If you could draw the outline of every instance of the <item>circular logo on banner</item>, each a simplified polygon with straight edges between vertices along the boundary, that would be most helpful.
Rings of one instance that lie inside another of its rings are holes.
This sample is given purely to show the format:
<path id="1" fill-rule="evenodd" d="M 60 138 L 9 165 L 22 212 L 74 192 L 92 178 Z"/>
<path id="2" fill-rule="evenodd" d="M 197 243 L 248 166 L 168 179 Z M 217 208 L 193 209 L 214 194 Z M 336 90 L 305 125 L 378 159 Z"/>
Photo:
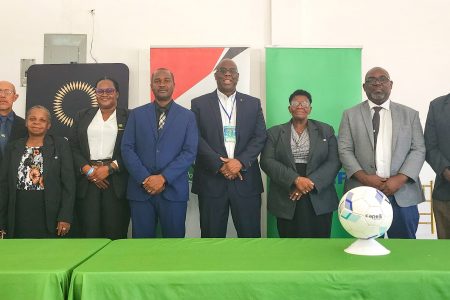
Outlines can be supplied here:
<path id="1" fill-rule="evenodd" d="M 72 128 L 73 123 L 73 119 L 64 112 L 63 103 L 64 99 L 66 95 L 72 92 L 77 90 L 86 93 L 89 98 L 90 98 L 90 102 L 92 107 L 96 107 L 98 106 L 96 98 L 96 94 L 95 90 L 89 83 L 77 81 L 77 82 L 73 81 L 66 84 L 57 91 L 55 97 L 53 101 L 53 111 L 58 121 L 67 126 Z"/>

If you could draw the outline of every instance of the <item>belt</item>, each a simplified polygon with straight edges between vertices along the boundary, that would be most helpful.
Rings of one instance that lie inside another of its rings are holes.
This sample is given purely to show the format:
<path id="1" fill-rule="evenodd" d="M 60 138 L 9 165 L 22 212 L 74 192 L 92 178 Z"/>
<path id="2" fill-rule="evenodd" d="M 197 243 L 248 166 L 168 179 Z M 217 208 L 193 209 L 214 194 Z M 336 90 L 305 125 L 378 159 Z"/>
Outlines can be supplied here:
<path id="1" fill-rule="evenodd" d="M 104 159 L 100 160 L 90 160 L 90 164 L 93 166 L 107 166 L 113 162 L 113 160 L 111 159 Z"/>

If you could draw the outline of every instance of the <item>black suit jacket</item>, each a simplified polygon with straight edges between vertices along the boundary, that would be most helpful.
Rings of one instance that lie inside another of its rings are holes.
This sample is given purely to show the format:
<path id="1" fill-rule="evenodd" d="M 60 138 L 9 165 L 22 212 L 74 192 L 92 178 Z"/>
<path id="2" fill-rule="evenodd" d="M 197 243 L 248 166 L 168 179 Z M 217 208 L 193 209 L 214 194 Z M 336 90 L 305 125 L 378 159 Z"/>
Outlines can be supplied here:
<path id="1" fill-rule="evenodd" d="M 338 205 L 338 199 L 334 184 L 335 178 L 341 166 L 338 155 L 338 150 L 337 141 L 332 127 L 324 123 L 310 119 L 307 128 L 310 140 L 310 144 L 308 161 L 306 169 L 306 177 L 310 178 L 315 184 L 314 188 L 309 194 L 316 215 L 328 213 L 337 209 Z M 294 159 L 291 148 L 291 122 L 269 128 L 268 133 L 268 139 L 261 156 L 261 167 L 271 179 L 270 182 L 268 200 L 268 210 L 277 217 L 291 220 L 294 216 L 296 202 L 289 199 L 289 192 L 292 190 L 294 181 L 298 176 Z"/>
<path id="2" fill-rule="evenodd" d="M 86 194 L 88 186 L 88 181 L 80 171 L 83 166 L 90 163 L 90 151 L 88 142 L 87 129 L 97 112 L 99 108 L 88 108 L 77 113 L 71 132 L 70 143 L 73 153 L 74 168 L 77 175 L 77 198 L 84 198 Z M 112 184 L 116 196 L 120 199 L 125 197 L 128 174 L 123 163 L 121 152 L 121 142 L 128 116 L 128 110 L 117 107 L 116 110 L 116 115 L 118 130 L 117 136 L 114 148 L 112 160 L 116 160 L 119 167 L 119 172 L 116 172 L 108 177 L 108 181 Z"/>
<path id="3" fill-rule="evenodd" d="M 218 172 L 222 164 L 220 157 L 228 157 L 224 143 L 223 128 L 218 99 L 217 91 L 192 99 L 191 110 L 195 113 L 199 130 L 199 145 L 194 170 L 192 193 L 213 196 L 217 196 L 226 193 L 227 185 L 230 181 L 224 178 L 224 176 Z M 238 159 L 243 165 L 242 173 L 243 177 L 242 181 L 238 179 L 232 181 L 239 193 L 245 196 L 259 194 L 263 192 L 263 188 L 260 169 L 258 161 L 258 157 L 264 146 L 266 138 L 266 130 L 264 118 L 261 107 L 260 100 L 256 98 L 242 93 L 236 92 L 236 143 L 234 153 L 234 158 Z"/>
<path id="4" fill-rule="evenodd" d="M 432 101 L 430 104 L 425 127 L 426 160 L 436 173 L 435 184 L 433 192 L 433 198 L 442 201 L 450 201 L 450 183 L 442 175 L 445 168 L 450 167 L 450 138 L 449 140 L 450 124 L 449 120 L 450 112 L 450 94 L 438 98 Z"/>
<path id="5" fill-rule="evenodd" d="M 56 232 L 57 222 L 61 221 L 72 223 L 75 194 L 75 182 L 71 150 L 69 144 L 65 138 L 46 135 L 44 141 L 43 157 L 44 167 L 44 190 L 47 230 L 50 232 Z M 2 164 L 0 174 L 0 228 L 7 229 L 9 237 L 14 237 L 15 212 L 17 175 L 18 169 L 26 144 L 27 138 L 21 138 L 8 144 L 5 151 L 5 158 Z"/>
<path id="6" fill-rule="evenodd" d="M 25 120 L 14 113 L 14 119 L 8 141 L 9 142 L 16 140 L 23 137 L 27 136 L 27 129 L 25 126 Z M 0 153 L 0 164 L 1 164 L 3 157 L 1 150 Z"/>

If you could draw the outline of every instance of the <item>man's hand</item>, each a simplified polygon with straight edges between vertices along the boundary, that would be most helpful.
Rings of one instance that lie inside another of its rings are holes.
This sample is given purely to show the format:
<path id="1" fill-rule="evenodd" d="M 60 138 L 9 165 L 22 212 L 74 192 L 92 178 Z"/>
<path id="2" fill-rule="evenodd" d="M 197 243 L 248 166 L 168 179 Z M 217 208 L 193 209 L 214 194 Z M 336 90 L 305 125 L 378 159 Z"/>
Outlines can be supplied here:
<path id="1" fill-rule="evenodd" d="M 144 188 L 149 194 L 154 195 L 161 193 L 164 189 L 166 180 L 165 180 L 164 176 L 160 175 L 151 175 L 146 178 L 143 183 Z"/>
<path id="2" fill-rule="evenodd" d="M 220 157 L 220 158 L 223 163 L 222 167 L 220 168 L 219 172 L 222 173 L 225 178 L 231 180 L 238 178 L 243 181 L 243 178 L 240 172 L 241 168 L 242 170 L 242 165 L 240 161 L 236 159 L 233 159 Z"/>
<path id="3" fill-rule="evenodd" d="M 408 178 L 406 175 L 402 174 L 397 174 L 387 179 L 385 183 L 384 189 L 380 190 L 387 196 L 390 196 L 394 194 L 407 182 Z"/>
<path id="4" fill-rule="evenodd" d="M 356 172 L 353 176 L 363 185 L 373 187 L 381 191 L 385 188 L 386 179 L 378 176 L 379 175 L 369 175 L 364 172 L 364 171 L 361 170 Z"/>

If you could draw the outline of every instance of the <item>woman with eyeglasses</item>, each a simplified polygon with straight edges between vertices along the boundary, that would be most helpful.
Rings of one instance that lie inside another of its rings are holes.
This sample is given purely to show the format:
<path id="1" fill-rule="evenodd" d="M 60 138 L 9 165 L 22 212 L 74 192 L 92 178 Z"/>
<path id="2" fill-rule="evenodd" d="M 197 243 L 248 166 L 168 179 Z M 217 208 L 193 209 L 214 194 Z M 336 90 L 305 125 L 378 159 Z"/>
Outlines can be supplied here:
<path id="1" fill-rule="evenodd" d="M 338 155 L 337 141 L 333 129 L 330 125 L 308 118 L 312 110 L 312 98 L 309 92 L 302 90 L 296 90 L 290 95 L 288 109 L 292 117 L 289 122 L 268 129 L 268 138 L 261 156 L 261 167 L 270 178 L 268 197 L 268 209 L 277 219 L 277 226 L 280 237 L 291 238 L 295 237 L 314 238 L 325 238 L 330 237 L 333 211 L 337 209 L 338 199 L 334 184 L 335 178 L 341 166 Z"/>
<path id="2" fill-rule="evenodd" d="M 104 77 L 96 82 L 96 95 L 98 106 L 80 111 L 75 118 L 72 129 L 70 141 L 74 158 L 74 165 L 78 175 L 77 185 L 76 213 L 81 229 L 81 236 L 89 238 L 100 238 L 119 239 L 127 237 L 130 215 L 128 202 L 125 194 L 128 174 L 123 164 L 120 147 L 124 128 L 126 124 L 128 113 L 126 109 L 117 107 L 119 96 L 119 84 L 112 78 Z"/>
<path id="3" fill-rule="evenodd" d="M 10 142 L 6 147 L 0 171 L 0 232 L 5 233 L 7 238 L 53 238 L 66 235 L 70 230 L 73 217 L 73 209 L 75 198 L 75 180 L 70 146 L 66 139 L 46 134 L 51 125 L 51 114 L 45 107 L 37 105 L 27 111 L 25 122 L 29 136 Z"/>

